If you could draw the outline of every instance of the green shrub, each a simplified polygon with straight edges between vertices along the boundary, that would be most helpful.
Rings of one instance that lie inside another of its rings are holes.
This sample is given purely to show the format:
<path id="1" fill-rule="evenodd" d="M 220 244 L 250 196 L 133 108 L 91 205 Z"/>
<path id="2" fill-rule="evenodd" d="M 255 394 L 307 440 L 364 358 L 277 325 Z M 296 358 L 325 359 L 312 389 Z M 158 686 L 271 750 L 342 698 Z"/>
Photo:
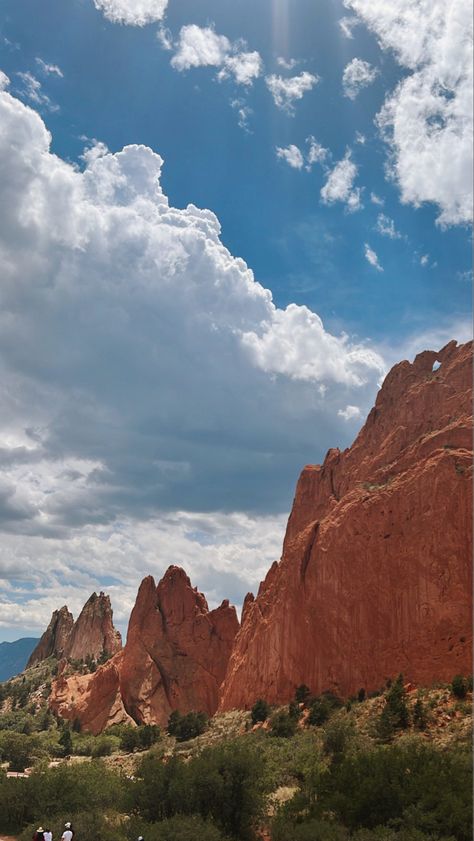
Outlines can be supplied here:
<path id="1" fill-rule="evenodd" d="M 208 716 L 202 712 L 190 712 L 185 715 L 181 715 L 178 711 L 173 711 L 169 718 L 167 732 L 173 736 L 180 742 L 195 738 L 203 733 L 207 729 L 209 721 Z"/>
<path id="2" fill-rule="evenodd" d="M 122 750 L 129 752 L 133 752 L 139 745 L 139 741 L 138 728 L 132 726 L 128 726 L 121 731 L 121 737 L 120 746 Z"/>
<path id="3" fill-rule="evenodd" d="M 255 837 L 255 826 L 262 814 L 264 805 L 263 766 L 262 758 L 252 745 L 241 740 L 206 749 L 190 763 L 191 786 L 195 793 L 197 811 L 204 817 L 211 817 L 224 833 L 241 841 L 249 841 Z"/>
<path id="4" fill-rule="evenodd" d="M 251 712 L 251 720 L 253 724 L 261 722 L 266 721 L 269 716 L 270 712 L 270 708 L 267 702 L 262 699 L 258 699 L 253 706 Z"/>
<path id="5" fill-rule="evenodd" d="M 73 752 L 73 745 L 71 733 L 69 726 L 66 724 L 63 729 L 59 738 L 59 743 L 62 748 L 64 756 L 70 756 Z"/>
<path id="6" fill-rule="evenodd" d="M 54 768 L 39 768 L 33 772 L 28 780 L 29 786 L 29 797 L 34 819 L 47 819 L 43 817 L 61 813 L 69 813 L 98 810 L 104 812 L 110 809 L 120 811 L 121 807 L 125 812 L 126 796 L 129 783 L 118 774 L 107 768 L 99 759 L 89 762 L 76 764 L 62 763 Z"/>
<path id="7" fill-rule="evenodd" d="M 459 841 L 470 841 L 472 836 L 472 817 L 471 806 L 472 772 L 470 757 L 467 753 L 450 753 L 422 744 L 417 740 L 347 756 L 340 763 L 332 764 L 327 774 L 321 778 L 318 794 L 317 810 L 334 812 L 340 822 L 352 830 L 364 827 L 371 829 L 397 821 L 401 827 L 447 836 L 452 835 Z"/>
<path id="8" fill-rule="evenodd" d="M 421 699 L 422 698 L 417 698 L 413 710 L 413 724 L 416 729 L 421 730 L 425 730 L 427 726 L 428 722 L 428 717 L 427 713 L 426 708 Z"/>
<path id="9" fill-rule="evenodd" d="M 324 724 L 328 719 L 331 713 L 331 705 L 328 699 L 323 696 L 312 700 L 309 707 L 309 714 L 307 719 L 308 725 L 318 726 Z"/>
<path id="10" fill-rule="evenodd" d="M 353 722 L 347 717 L 330 720 L 323 729 L 323 749 L 326 755 L 332 756 L 333 761 L 338 762 L 342 760 L 356 740 L 356 732 Z"/>
<path id="11" fill-rule="evenodd" d="M 302 685 L 298 686 L 295 692 L 295 699 L 297 703 L 301 703 L 306 704 L 310 696 L 310 690 L 308 686 L 304 684 L 300 684 Z"/>
<path id="12" fill-rule="evenodd" d="M 392 683 L 386 696 L 384 708 L 376 725 L 376 735 L 381 742 L 387 742 L 391 740 L 396 730 L 405 729 L 409 726 L 410 720 L 406 697 L 406 693 L 403 683 L 403 676 L 400 674 L 396 680 Z"/>
<path id="13" fill-rule="evenodd" d="M 297 721 L 301 718 L 302 712 L 299 704 L 295 701 L 291 701 L 288 707 L 288 715 Z"/>
<path id="14" fill-rule="evenodd" d="M 92 745 L 92 752 L 91 754 L 93 758 L 98 758 L 108 756 L 112 753 L 114 746 L 114 740 L 105 736 L 98 737 L 100 738 L 95 739 Z"/>
<path id="15" fill-rule="evenodd" d="M 28 789 L 29 780 L 20 778 L 18 779 L 7 778 L 6 773 L 0 769 L 0 831 L 11 834 L 17 833 L 24 825 L 29 820 L 33 819 Z M 27 841 L 31 841 L 31 837 Z"/>
<path id="16" fill-rule="evenodd" d="M 272 824 L 272 841 L 306 841 L 338 841 L 348 841 L 349 837 L 347 830 L 340 825 L 331 822 L 312 819 L 303 822 L 293 821 L 279 815 Z"/>
<path id="17" fill-rule="evenodd" d="M 467 692 L 467 684 L 465 678 L 461 675 L 457 675 L 453 677 L 451 685 L 451 689 L 452 693 L 456 698 L 461 699 L 465 699 Z"/>
<path id="18" fill-rule="evenodd" d="M 131 820 L 126 828 L 128 841 L 135 841 L 140 835 L 144 837 L 146 841 L 226 841 L 225 837 L 212 821 L 203 819 L 200 815 L 178 815 L 153 824 L 148 824 L 141 821 Z"/>
<path id="19" fill-rule="evenodd" d="M 179 814 L 198 815 L 207 820 L 211 818 L 223 833 L 242 841 L 253 839 L 255 824 L 263 810 L 263 764 L 261 756 L 253 744 L 241 740 L 206 749 L 186 763 L 174 756 L 165 764 L 151 754 L 146 755 L 137 770 L 137 779 L 132 788 L 131 805 L 133 811 L 147 821 L 163 821 Z"/>
<path id="20" fill-rule="evenodd" d="M 377 827 L 373 830 L 361 829 L 351 836 L 351 841 L 457 841 L 453 836 L 448 836 L 450 837 L 428 834 L 416 829 L 402 829 L 399 831 L 385 827 Z"/>
<path id="21" fill-rule="evenodd" d="M 33 763 L 36 758 L 41 755 L 40 743 L 38 737 L 16 732 L 2 731 L 0 734 L 0 758 L 4 761 L 9 763 L 9 768 L 11 771 L 22 772 Z"/>
<path id="22" fill-rule="evenodd" d="M 297 728 L 297 719 L 284 710 L 274 712 L 270 720 L 271 729 L 270 734 L 271 736 L 287 738 L 294 736 Z"/>

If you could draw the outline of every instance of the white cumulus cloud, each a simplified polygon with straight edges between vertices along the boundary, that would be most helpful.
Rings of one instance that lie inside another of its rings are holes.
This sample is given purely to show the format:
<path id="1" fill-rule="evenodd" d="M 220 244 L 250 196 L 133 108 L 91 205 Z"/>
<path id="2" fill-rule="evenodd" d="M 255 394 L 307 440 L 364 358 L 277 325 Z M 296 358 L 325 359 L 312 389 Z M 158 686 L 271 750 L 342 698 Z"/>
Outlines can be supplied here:
<path id="1" fill-rule="evenodd" d="M 370 65 L 370 63 L 358 58 L 354 58 L 344 69 L 342 82 L 345 96 L 351 99 L 355 99 L 360 91 L 364 88 L 373 83 L 378 74 L 378 70 Z"/>
<path id="2" fill-rule="evenodd" d="M 160 184 L 162 158 L 148 147 L 132 145 L 113 155 L 97 140 L 85 153 L 85 169 L 82 173 L 49 152 L 50 137 L 39 115 L 5 92 L 0 93 L 0 251 L 1 259 L 0 340 L 2 415 L 0 435 L 22 434 L 26 443 L 5 446 L 4 458 L 44 463 L 44 487 L 59 487 L 39 502 L 35 494 L 24 493 L 17 473 L 10 485 L 17 487 L 14 509 L 22 513 L 22 530 L 56 533 L 90 521 L 112 522 L 123 510 L 146 516 L 161 506 L 223 506 L 222 481 L 230 494 L 225 506 L 235 509 L 244 500 L 263 499 L 259 482 L 241 492 L 231 477 L 236 470 L 244 483 L 246 459 L 260 472 L 263 485 L 271 472 L 285 459 L 307 460 L 304 441 L 320 415 L 320 442 L 333 443 L 337 405 L 371 400 L 383 366 L 382 358 L 363 344 L 327 332 L 317 314 L 295 304 L 283 311 L 274 305 L 270 291 L 259 284 L 243 260 L 233 257 L 220 241 L 220 224 L 213 213 L 190 204 L 184 209 L 171 208 Z M 58 482 L 58 459 L 85 463 L 81 482 Z M 301 414 L 301 444 L 286 451 L 286 431 L 297 406 Z M 12 516 L 12 496 L 5 500 L 4 521 L 16 530 L 20 515 Z M 318 386 L 327 386 L 324 404 L 318 403 Z"/>
<path id="3" fill-rule="evenodd" d="M 277 106 L 291 115 L 294 111 L 294 105 L 295 101 L 302 99 L 305 93 L 311 90 L 319 82 L 319 77 L 312 74 L 307 71 L 304 71 L 296 76 L 285 78 L 276 74 L 272 74 L 266 77 L 265 82 Z"/>
<path id="4" fill-rule="evenodd" d="M 224 65 L 218 76 L 219 79 L 227 78 L 232 75 L 238 84 L 242 84 L 247 86 L 252 84 L 254 80 L 260 76 L 263 68 L 263 64 L 260 55 L 256 50 L 249 52 L 238 52 L 234 55 L 228 56 L 225 60 Z"/>
<path id="5" fill-rule="evenodd" d="M 377 271 L 382 272 L 383 268 L 379 262 L 378 256 L 374 250 L 370 246 L 368 243 L 365 243 L 365 257 L 369 264 L 374 267 Z"/>
<path id="6" fill-rule="evenodd" d="M 361 193 L 360 188 L 354 188 L 354 182 L 357 175 L 358 169 L 356 165 L 351 158 L 349 150 L 343 159 L 337 163 L 329 173 L 327 180 L 320 192 L 322 200 L 326 204 L 333 204 L 337 202 L 343 202 L 349 211 L 353 212 L 362 208 L 361 199 Z"/>
<path id="7" fill-rule="evenodd" d="M 192 24 L 181 27 L 175 54 L 171 60 L 172 66 L 180 72 L 192 68 L 208 66 L 221 67 L 217 78 L 222 79 L 232 76 L 238 84 L 249 85 L 262 73 L 263 65 L 260 55 L 257 51 L 246 51 L 245 42 L 239 41 L 232 43 L 226 36 L 217 34 L 212 26 L 202 27 Z"/>
<path id="8" fill-rule="evenodd" d="M 353 39 L 353 29 L 357 26 L 359 22 L 357 17 L 353 16 L 345 16 L 339 20 L 339 26 L 342 34 L 345 38 L 349 39 Z"/>
<path id="9" fill-rule="evenodd" d="M 138 26 L 143 26 L 163 19 L 168 5 L 168 0 L 93 0 L 95 7 L 99 10 L 103 12 L 104 16 L 112 22 Z"/>
<path id="10" fill-rule="evenodd" d="M 311 134 L 306 141 L 309 145 L 307 156 L 308 167 L 310 167 L 314 164 L 324 164 L 329 155 L 329 150 L 321 145 Z"/>
<path id="11" fill-rule="evenodd" d="M 371 191 L 370 198 L 371 202 L 376 205 L 379 206 L 384 206 L 384 199 L 378 196 L 379 195 Z"/>
<path id="12" fill-rule="evenodd" d="M 183 26 L 180 32 L 177 51 L 171 60 L 172 67 L 181 71 L 200 66 L 222 66 L 231 49 L 231 42 L 226 36 L 217 34 L 212 27 L 202 28 L 194 24 Z"/>
<path id="13" fill-rule="evenodd" d="M 396 229 L 394 220 L 389 217 L 384 213 L 380 213 L 377 218 L 376 228 L 375 228 L 378 233 L 391 239 L 400 239 L 402 235 L 401 236 L 400 232 Z"/>
<path id="14" fill-rule="evenodd" d="M 338 409 L 338 415 L 343 418 L 346 422 L 361 418 L 362 414 L 359 407 L 348 404 L 345 409 Z"/>
<path id="15" fill-rule="evenodd" d="M 341 406 L 371 407 L 385 362 L 369 344 L 327 331 L 317 313 L 295 304 L 279 309 L 242 259 L 234 257 L 221 242 L 219 222 L 213 213 L 190 204 L 182 209 L 171 207 L 160 185 L 162 158 L 148 147 L 133 144 L 114 154 L 96 140 L 85 153 L 83 172 L 50 152 L 51 137 L 39 115 L 4 90 L 0 98 L 0 388 L 2 411 L 0 419 L 0 578 L 6 583 L 0 596 L 2 623 L 43 625 L 51 609 L 68 600 L 76 611 L 103 574 L 120 618 L 126 616 L 141 574 L 156 572 L 177 561 L 188 566 L 197 584 L 217 598 L 239 598 L 276 554 L 274 534 L 279 545 L 295 479 L 302 464 L 321 459 L 327 446 L 348 444 L 348 426 L 338 412 Z M 24 580 L 21 600 L 29 607 L 14 609 L 19 597 L 9 591 Z"/>
<path id="16" fill-rule="evenodd" d="M 48 95 L 44 93 L 41 83 L 30 71 L 26 72 L 19 72 L 17 75 L 21 82 L 21 94 L 33 103 L 46 109 L 52 112 L 59 110 L 59 107 L 54 103 L 52 101 Z"/>
<path id="17" fill-rule="evenodd" d="M 276 147 L 276 153 L 277 157 L 283 160 L 291 167 L 297 169 L 302 169 L 304 162 L 303 155 L 298 147 L 291 143 L 288 147 Z"/>
<path id="18" fill-rule="evenodd" d="M 298 65 L 299 61 L 293 58 L 287 59 L 283 57 L 278 57 L 277 62 L 278 66 L 282 67 L 285 69 L 290 70 L 294 69 L 294 67 Z"/>
<path id="19" fill-rule="evenodd" d="M 473 204 L 472 181 L 472 154 L 473 120 L 472 3 L 468 0 L 398 0 L 388 3 L 383 0 L 345 0 L 345 5 L 357 14 L 377 36 L 382 47 L 393 51 L 400 65 L 409 73 L 388 96 L 378 118 L 378 124 L 390 150 L 390 174 L 400 188 L 402 202 L 418 206 L 426 201 L 439 207 L 438 223 L 443 226 L 467 223 L 472 219 Z"/>
<path id="20" fill-rule="evenodd" d="M 43 74 L 47 76 L 54 75 L 63 78 L 64 75 L 61 69 L 58 65 L 47 63 L 40 58 L 36 57 L 36 62 Z"/>

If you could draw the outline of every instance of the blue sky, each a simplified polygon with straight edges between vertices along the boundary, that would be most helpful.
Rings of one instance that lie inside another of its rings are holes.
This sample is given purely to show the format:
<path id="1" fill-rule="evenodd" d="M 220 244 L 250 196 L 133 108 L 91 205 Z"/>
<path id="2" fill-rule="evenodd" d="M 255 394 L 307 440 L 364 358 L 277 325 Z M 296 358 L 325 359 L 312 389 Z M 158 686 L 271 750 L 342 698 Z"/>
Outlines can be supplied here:
<path id="1" fill-rule="evenodd" d="M 10 639 L 42 627 L 50 611 L 66 600 L 76 611 L 94 587 L 107 586 L 123 625 L 142 574 L 160 575 L 169 563 L 182 563 L 213 603 L 227 596 L 239 603 L 278 554 L 297 475 L 303 463 L 321 461 L 328 446 L 348 446 L 374 399 L 383 372 L 400 358 L 469 334 L 471 295 L 471 160 L 469 4 L 461 1 L 454 11 L 447 0 L 397 0 L 389 6 L 381 0 L 272 0 L 234 3 L 153 0 L 55 0 L 34 0 L 4 0 L 0 14 L 0 65 L 4 105 L 4 208 L 13 208 L 0 252 L 4 278 L 3 392 L 9 408 L 0 431 L 4 482 L 0 487 L 0 519 L 3 531 L 0 638 Z M 220 242 L 214 218 L 187 207 L 209 209 L 220 222 Z M 51 132 L 51 152 L 41 123 Z"/>

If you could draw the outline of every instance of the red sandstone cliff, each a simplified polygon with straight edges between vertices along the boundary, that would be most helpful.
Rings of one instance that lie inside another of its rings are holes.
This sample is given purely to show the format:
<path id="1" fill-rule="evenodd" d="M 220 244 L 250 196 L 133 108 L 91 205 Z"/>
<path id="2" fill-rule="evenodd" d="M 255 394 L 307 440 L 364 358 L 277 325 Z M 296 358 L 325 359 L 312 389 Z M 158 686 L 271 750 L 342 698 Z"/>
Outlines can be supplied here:
<path id="1" fill-rule="evenodd" d="M 79 660 L 91 657 L 96 660 L 103 654 L 114 655 L 122 648 L 121 634 L 115 630 L 113 623 L 113 615 L 109 596 L 102 592 L 98 595 L 94 592 L 87 601 L 74 625 L 67 651 L 65 656 Z"/>
<path id="2" fill-rule="evenodd" d="M 157 586 L 151 576 L 144 579 L 139 589 L 135 606 L 131 614 L 125 649 L 92 675 L 81 677 L 60 677 L 53 685 L 50 703 L 53 710 L 69 720 L 79 719 L 84 729 L 96 733 L 112 723 L 134 719 L 138 723 L 166 723 L 172 710 L 178 709 L 182 712 L 193 710 L 206 712 L 211 715 L 217 710 L 219 688 L 224 677 L 233 644 L 239 625 L 235 609 L 225 600 L 219 608 L 210 611 L 204 596 L 192 587 L 189 579 L 182 569 L 172 565 Z"/>
<path id="3" fill-rule="evenodd" d="M 390 371 L 364 426 L 352 447 L 343 452 L 330 449 L 322 466 L 307 466 L 300 476 L 286 534 L 281 562 L 273 565 L 254 600 L 248 598 L 220 698 L 220 710 L 250 706 L 259 696 L 280 704 L 293 698 L 295 687 L 304 682 L 316 693 L 329 689 L 346 696 L 363 687 L 371 691 L 400 671 L 411 681 L 424 686 L 438 680 L 450 680 L 456 672 L 472 672 L 471 593 L 472 399 L 471 344 L 458 347 L 452 341 L 442 351 L 420 353 L 412 364 L 403 361 Z M 434 361 L 442 362 L 439 370 L 433 371 Z"/>
<path id="4" fill-rule="evenodd" d="M 93 593 L 84 606 L 76 622 L 66 606 L 57 611 L 54 611 L 49 625 L 29 659 L 27 668 L 51 656 L 58 659 L 65 658 L 84 660 L 88 657 L 97 660 L 102 654 L 115 655 L 122 647 L 120 632 L 115 630 L 113 623 L 113 615 L 109 596 L 101 592 L 99 595 Z"/>
<path id="5" fill-rule="evenodd" d="M 53 612 L 52 617 L 48 626 L 29 658 L 26 669 L 44 660 L 51 656 L 58 658 L 65 656 L 65 652 L 69 644 L 74 624 L 74 620 L 66 605 L 61 608 Z"/>

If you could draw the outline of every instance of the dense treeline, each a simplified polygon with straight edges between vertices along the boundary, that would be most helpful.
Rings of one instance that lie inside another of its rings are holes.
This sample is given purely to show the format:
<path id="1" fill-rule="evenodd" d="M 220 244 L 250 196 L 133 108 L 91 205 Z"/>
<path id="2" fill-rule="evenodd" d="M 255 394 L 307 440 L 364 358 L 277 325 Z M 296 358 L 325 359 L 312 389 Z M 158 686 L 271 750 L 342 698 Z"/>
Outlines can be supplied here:
<path id="1" fill-rule="evenodd" d="M 39 767 L 26 779 L 10 779 L 0 773 L 0 832 L 17 832 L 24 827 L 23 840 L 30 841 L 33 824 L 50 824 L 57 833 L 65 820 L 73 819 L 81 841 L 131 841 L 141 834 L 149 841 L 225 841 L 253 841 L 256 827 L 267 820 L 267 796 L 283 783 L 298 782 L 294 796 L 277 810 L 272 825 L 272 841 L 347 841 L 469 841 L 472 837 L 471 801 L 472 781 L 471 756 L 467 748 L 444 750 L 428 745 L 419 737 L 388 745 L 362 746 L 353 732 L 340 733 L 334 724 L 326 729 L 322 744 L 302 733 L 294 740 L 267 737 L 264 733 L 252 734 L 206 749 L 188 761 L 175 757 L 164 758 L 154 750 L 142 758 L 133 779 L 107 769 L 100 760 L 79 764 L 63 764 L 56 768 Z"/>

